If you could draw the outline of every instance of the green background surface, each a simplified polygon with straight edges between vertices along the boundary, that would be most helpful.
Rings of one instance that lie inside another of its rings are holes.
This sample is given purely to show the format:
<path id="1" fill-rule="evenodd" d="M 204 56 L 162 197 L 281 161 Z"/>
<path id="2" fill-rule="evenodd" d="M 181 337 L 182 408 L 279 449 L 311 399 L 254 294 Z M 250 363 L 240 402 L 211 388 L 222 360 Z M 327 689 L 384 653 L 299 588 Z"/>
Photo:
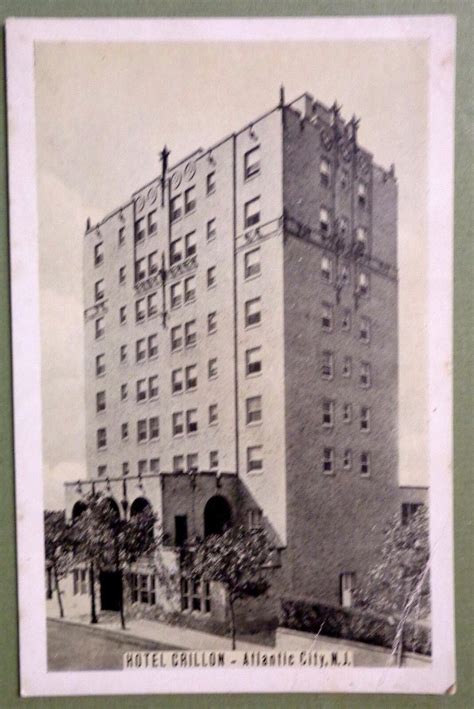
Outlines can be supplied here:
<path id="1" fill-rule="evenodd" d="M 8 17 L 95 17 L 224 16 L 303 16 L 433 14 L 457 15 L 456 134 L 455 147 L 454 360 L 454 482 L 457 691 L 454 696 L 287 695 L 138 696 L 19 699 L 14 509 L 14 486 L 9 294 L 7 176 L 6 88 L 4 52 L 5 34 L 2 26 L 1 79 L 2 110 L 0 118 L 0 481 L 0 707 L 12 708 L 21 705 L 40 707 L 197 707 L 336 707 L 340 708 L 401 707 L 468 707 L 474 705 L 472 677 L 474 673 L 473 652 L 474 579 L 473 570 L 472 535 L 474 432 L 472 424 L 473 380 L 473 284 L 474 280 L 472 224 L 474 99 L 473 95 L 474 39 L 473 0 L 305 0 L 134 0 L 4 0 L 0 5 L 2 22 Z"/>

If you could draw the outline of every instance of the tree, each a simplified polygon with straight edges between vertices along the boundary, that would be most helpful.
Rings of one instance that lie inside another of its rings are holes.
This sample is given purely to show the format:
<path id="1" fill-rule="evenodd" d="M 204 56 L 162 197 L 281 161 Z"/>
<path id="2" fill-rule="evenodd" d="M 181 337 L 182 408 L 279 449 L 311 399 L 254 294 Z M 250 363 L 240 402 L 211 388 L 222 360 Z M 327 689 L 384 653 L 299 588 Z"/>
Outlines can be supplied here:
<path id="1" fill-rule="evenodd" d="M 100 493 L 90 493 L 84 500 L 85 509 L 72 524 L 75 555 L 76 560 L 86 562 L 89 566 L 91 606 L 91 623 L 97 623 L 95 592 L 95 584 L 96 572 L 112 568 L 119 574 L 120 591 L 119 606 L 122 629 L 126 628 L 123 592 L 124 572 L 141 556 L 152 553 L 155 548 L 154 529 L 156 518 L 148 506 L 129 520 L 122 519 L 115 503 Z"/>
<path id="2" fill-rule="evenodd" d="M 266 535 L 263 529 L 248 530 L 242 526 L 230 528 L 220 535 L 211 535 L 198 545 L 195 551 L 190 553 L 187 564 L 187 569 L 190 576 L 217 582 L 223 585 L 226 590 L 230 613 L 230 626 L 233 650 L 236 646 L 235 602 L 245 597 L 257 597 L 265 593 L 270 586 L 264 575 L 264 565 L 268 560 L 270 551 Z"/>
<path id="3" fill-rule="evenodd" d="M 430 609 L 429 544 L 429 524 L 428 514 L 424 505 L 403 521 L 397 514 L 392 524 L 386 531 L 379 559 L 367 576 L 364 585 L 355 591 L 355 604 L 390 617 L 397 623 L 392 652 L 401 665 L 403 650 L 403 634 L 406 623 L 410 621 L 415 622 L 427 615 Z"/>
<path id="4" fill-rule="evenodd" d="M 71 546 L 71 541 L 68 527 L 66 523 L 65 515 L 64 511 L 45 511 L 44 516 L 45 550 L 45 557 L 47 562 L 52 570 L 60 614 L 61 619 L 64 617 L 64 609 L 62 601 L 62 592 L 60 588 L 60 580 L 66 576 L 70 568 Z"/>

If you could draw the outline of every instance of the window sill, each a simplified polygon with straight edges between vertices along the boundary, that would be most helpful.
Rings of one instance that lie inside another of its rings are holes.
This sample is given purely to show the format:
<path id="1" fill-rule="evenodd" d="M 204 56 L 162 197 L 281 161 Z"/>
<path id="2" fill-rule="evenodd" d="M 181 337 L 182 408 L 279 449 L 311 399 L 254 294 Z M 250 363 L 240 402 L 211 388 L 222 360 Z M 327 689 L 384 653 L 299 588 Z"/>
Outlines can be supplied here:
<path id="1" fill-rule="evenodd" d="M 253 379 L 262 376 L 262 372 L 260 370 L 259 372 L 251 373 L 246 372 L 246 378 L 249 379 Z"/>
<path id="2" fill-rule="evenodd" d="M 244 275 L 244 282 L 249 282 L 261 277 L 261 272 L 258 273 L 249 275 Z"/>
<path id="3" fill-rule="evenodd" d="M 245 324 L 244 330 L 250 330 L 255 329 L 261 326 L 261 321 L 257 322 L 259 323 L 249 324 Z"/>
<path id="4" fill-rule="evenodd" d="M 263 421 L 261 420 L 257 421 L 250 422 L 248 421 L 246 422 L 246 426 L 251 427 L 258 427 L 262 425 Z"/>
<path id="5" fill-rule="evenodd" d="M 252 471 L 247 470 L 247 474 L 252 477 L 257 476 L 263 475 L 264 472 L 262 468 L 261 470 L 250 470 Z"/>
<path id="6" fill-rule="evenodd" d="M 244 175 L 244 184 L 250 183 L 261 175 L 261 171 L 259 169 L 258 171 L 250 175 Z"/>

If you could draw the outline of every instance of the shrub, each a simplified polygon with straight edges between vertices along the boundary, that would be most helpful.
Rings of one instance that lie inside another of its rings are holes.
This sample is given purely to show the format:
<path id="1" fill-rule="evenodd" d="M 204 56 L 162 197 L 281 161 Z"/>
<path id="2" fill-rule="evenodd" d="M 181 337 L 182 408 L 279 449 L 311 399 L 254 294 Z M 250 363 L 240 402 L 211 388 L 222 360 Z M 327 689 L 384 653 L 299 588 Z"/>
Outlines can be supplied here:
<path id="1" fill-rule="evenodd" d="M 320 632 L 326 636 L 363 642 L 370 644 L 391 648 L 394 641 L 397 624 L 397 620 L 356 608 L 347 608 L 330 606 L 310 599 L 300 598 L 281 598 L 281 625 L 287 628 L 316 634 Z M 406 622 L 404 627 L 403 642 L 404 650 L 427 655 L 431 655 L 431 630 L 425 626 L 411 622 Z"/>

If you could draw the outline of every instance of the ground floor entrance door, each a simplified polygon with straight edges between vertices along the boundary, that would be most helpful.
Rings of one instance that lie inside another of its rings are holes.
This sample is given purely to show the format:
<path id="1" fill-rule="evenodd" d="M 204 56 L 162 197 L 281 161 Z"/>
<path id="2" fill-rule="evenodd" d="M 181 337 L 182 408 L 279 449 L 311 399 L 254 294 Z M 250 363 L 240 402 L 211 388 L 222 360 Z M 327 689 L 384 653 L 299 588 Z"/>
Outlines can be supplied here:
<path id="1" fill-rule="evenodd" d="M 101 610 L 119 611 L 120 609 L 121 581 L 119 572 L 107 571 L 100 571 L 100 588 Z"/>

